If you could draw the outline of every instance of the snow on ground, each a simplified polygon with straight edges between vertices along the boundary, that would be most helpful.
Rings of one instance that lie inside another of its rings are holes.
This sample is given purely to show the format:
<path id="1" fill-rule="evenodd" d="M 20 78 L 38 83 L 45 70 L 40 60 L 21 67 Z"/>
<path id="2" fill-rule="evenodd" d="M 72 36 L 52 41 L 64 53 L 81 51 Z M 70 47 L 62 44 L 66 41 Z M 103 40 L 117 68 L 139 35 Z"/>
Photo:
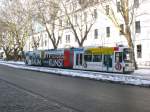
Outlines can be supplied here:
<path id="1" fill-rule="evenodd" d="M 130 74 L 125 74 L 109 73 L 100 72 L 86 71 L 77 70 L 65 69 L 53 68 L 45 67 L 31 66 L 27 66 L 23 63 L 25 62 L 6 61 L 0 61 L 0 64 L 6 65 L 11 67 L 16 68 L 28 70 L 40 71 L 42 72 L 58 74 L 63 75 L 77 77 L 90 78 L 88 79 L 103 80 L 108 81 L 117 82 L 125 84 L 139 85 L 144 86 L 150 86 L 150 69 L 140 69 L 135 71 L 134 73 Z"/>
<path id="2" fill-rule="evenodd" d="M 22 61 L 6 61 L 0 60 L 0 63 L 5 63 L 14 64 L 18 64 L 22 65 L 26 64 Z"/>
<path id="3" fill-rule="evenodd" d="M 139 69 L 134 72 L 135 74 L 144 75 L 149 75 L 150 77 L 150 69 Z"/>

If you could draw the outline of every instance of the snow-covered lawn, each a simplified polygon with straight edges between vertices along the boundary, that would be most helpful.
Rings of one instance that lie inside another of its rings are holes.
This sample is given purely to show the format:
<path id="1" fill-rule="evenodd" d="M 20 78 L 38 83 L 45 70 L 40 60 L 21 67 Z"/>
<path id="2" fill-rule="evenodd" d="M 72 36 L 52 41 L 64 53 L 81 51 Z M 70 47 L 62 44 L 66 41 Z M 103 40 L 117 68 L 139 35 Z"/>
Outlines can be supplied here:
<path id="1" fill-rule="evenodd" d="M 14 68 L 30 70 L 45 72 L 49 73 L 53 73 L 63 75 L 77 77 L 82 77 L 91 79 L 100 80 L 105 80 L 109 81 L 122 83 L 125 84 L 139 85 L 146 86 L 150 86 L 150 69 L 141 69 L 137 70 L 133 73 L 131 74 L 125 74 L 109 73 L 100 72 L 84 71 L 78 70 L 62 69 L 55 68 L 43 67 L 31 66 L 27 66 L 23 63 L 25 62 L 6 61 L 0 61 L 0 64 L 6 65 Z"/>

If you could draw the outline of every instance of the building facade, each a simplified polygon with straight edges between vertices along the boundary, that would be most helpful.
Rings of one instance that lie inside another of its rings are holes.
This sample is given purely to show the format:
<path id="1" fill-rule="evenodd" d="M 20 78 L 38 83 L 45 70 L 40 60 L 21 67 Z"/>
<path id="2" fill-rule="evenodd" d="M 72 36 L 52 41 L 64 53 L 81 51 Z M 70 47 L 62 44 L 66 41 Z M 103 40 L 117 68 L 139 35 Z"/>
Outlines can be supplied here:
<path id="1" fill-rule="evenodd" d="M 127 41 L 125 37 L 122 33 L 125 29 L 124 21 L 122 20 L 120 10 L 119 12 L 120 3 L 122 3 L 118 0 L 114 0 L 113 3 L 109 2 L 105 3 L 105 5 L 104 5 L 100 3 L 101 0 L 90 1 L 90 6 L 86 3 L 84 3 L 84 0 L 67 0 L 67 2 L 65 2 L 65 9 L 67 9 L 67 14 L 71 17 L 72 23 L 77 32 L 80 41 L 83 38 L 86 26 L 90 27 L 89 26 L 92 24 L 92 26 L 83 44 L 84 47 L 89 46 L 115 46 L 122 45 L 126 46 L 128 45 Z M 130 0 L 131 7 L 134 7 L 134 14 L 131 13 L 132 18 L 131 27 L 130 26 L 131 30 L 132 39 L 134 46 L 135 55 L 137 63 L 140 66 L 150 66 L 150 50 L 148 50 L 150 46 L 150 12 L 149 14 L 150 6 L 150 1 L 148 0 Z M 59 44 L 58 43 L 58 48 L 79 47 L 79 45 L 71 27 L 69 23 L 68 22 L 68 17 L 66 20 L 66 16 L 64 13 L 60 13 L 59 15 L 61 19 L 57 20 L 56 21 L 63 26 L 62 31 L 63 31 Z M 29 38 L 25 47 L 24 46 L 25 51 L 31 51 L 34 49 L 33 42 L 33 38 L 38 44 L 37 50 L 38 49 L 40 50 L 45 49 L 52 49 L 53 47 L 51 41 L 48 36 L 47 32 L 46 32 L 44 27 L 42 31 L 41 30 L 41 26 L 39 31 L 38 32 L 39 27 L 38 23 L 35 28 L 37 32 L 33 35 L 29 36 Z M 119 24 L 120 28 L 116 27 L 115 23 L 109 18 L 108 14 L 112 10 L 113 10 L 115 14 L 115 16 Z M 62 11 L 64 9 L 64 5 L 63 7 Z"/>

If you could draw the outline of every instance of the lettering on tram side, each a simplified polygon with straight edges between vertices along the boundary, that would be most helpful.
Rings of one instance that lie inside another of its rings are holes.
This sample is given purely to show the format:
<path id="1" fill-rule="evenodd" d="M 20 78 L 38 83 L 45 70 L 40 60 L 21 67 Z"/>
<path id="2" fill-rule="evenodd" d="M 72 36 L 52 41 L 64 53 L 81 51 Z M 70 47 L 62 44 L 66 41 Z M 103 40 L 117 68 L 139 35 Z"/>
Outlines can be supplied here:
<path id="1" fill-rule="evenodd" d="M 34 59 L 33 64 L 38 65 L 42 64 L 41 63 L 40 59 Z"/>
<path id="2" fill-rule="evenodd" d="M 39 56 L 35 54 L 33 54 L 31 60 L 32 60 L 32 64 L 35 65 L 41 65 L 41 61 Z"/>
<path id="3" fill-rule="evenodd" d="M 51 56 L 51 58 L 49 60 L 49 66 L 56 67 L 63 67 L 64 56 L 62 55 L 55 55 Z"/>

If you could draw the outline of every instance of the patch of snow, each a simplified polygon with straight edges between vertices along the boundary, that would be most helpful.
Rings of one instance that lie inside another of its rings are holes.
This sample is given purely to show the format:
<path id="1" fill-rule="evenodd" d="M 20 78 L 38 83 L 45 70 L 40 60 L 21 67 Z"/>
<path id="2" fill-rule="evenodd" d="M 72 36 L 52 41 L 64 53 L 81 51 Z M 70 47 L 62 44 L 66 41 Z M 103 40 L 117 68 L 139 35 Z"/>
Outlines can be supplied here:
<path id="1" fill-rule="evenodd" d="M 136 69 L 134 73 L 136 74 L 149 75 L 150 75 L 150 69 L 138 69 L 137 71 Z"/>
<path id="2" fill-rule="evenodd" d="M 6 65 L 11 67 L 16 68 L 28 70 L 41 71 L 41 72 L 52 73 L 63 75 L 77 77 L 82 77 L 92 79 L 100 80 L 104 80 L 116 82 L 120 82 L 125 84 L 140 85 L 146 86 L 150 86 L 150 69 L 141 69 L 137 70 L 132 74 L 124 74 L 110 73 L 98 72 L 88 71 L 76 70 L 66 69 L 54 68 L 44 67 L 30 66 L 26 66 L 24 63 L 24 62 L 5 61 L 0 61 L 0 64 Z"/>
<path id="3" fill-rule="evenodd" d="M 24 65 L 26 64 L 22 61 L 6 61 L 0 60 L 0 63 L 4 63 L 11 64 L 17 64 Z"/>

